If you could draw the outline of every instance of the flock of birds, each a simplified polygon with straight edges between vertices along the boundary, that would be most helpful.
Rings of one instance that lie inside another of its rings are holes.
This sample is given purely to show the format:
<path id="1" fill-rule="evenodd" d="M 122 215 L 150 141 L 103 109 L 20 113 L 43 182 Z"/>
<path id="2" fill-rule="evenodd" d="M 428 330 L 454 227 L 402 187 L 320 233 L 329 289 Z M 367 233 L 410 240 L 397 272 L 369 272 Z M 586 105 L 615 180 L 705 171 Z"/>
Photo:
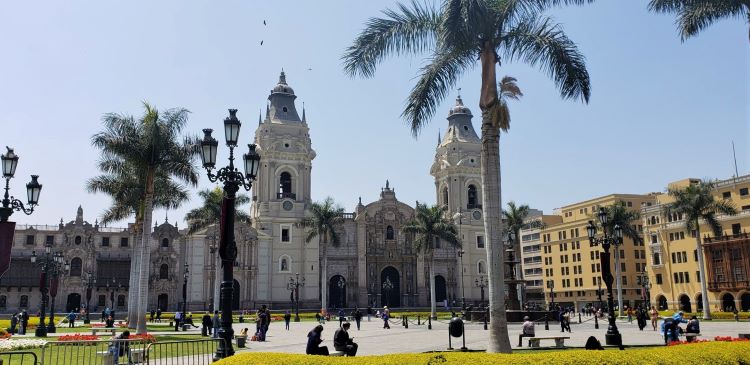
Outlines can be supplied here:
<path id="1" fill-rule="evenodd" d="M 264 40 L 261 40 L 260 42 L 260 46 L 263 46 L 264 42 Z M 267 26 L 267 24 L 266 20 L 263 20 L 263 25 L 266 26 Z M 312 68 L 309 68 L 306 70 L 311 71 L 312 71 Z"/>

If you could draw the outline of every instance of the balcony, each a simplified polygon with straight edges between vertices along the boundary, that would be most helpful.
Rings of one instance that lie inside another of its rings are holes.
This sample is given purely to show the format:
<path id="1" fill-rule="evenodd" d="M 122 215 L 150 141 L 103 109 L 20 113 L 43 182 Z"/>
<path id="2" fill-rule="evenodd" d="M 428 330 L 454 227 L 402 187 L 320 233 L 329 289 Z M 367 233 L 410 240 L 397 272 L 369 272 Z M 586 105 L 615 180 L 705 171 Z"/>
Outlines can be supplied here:
<path id="1" fill-rule="evenodd" d="M 480 204 L 467 204 L 467 209 L 471 210 L 472 209 L 482 209 L 482 205 Z"/>
<path id="2" fill-rule="evenodd" d="M 296 200 L 296 195 L 295 193 L 287 192 L 280 192 L 276 194 L 276 199 L 287 199 Z"/>
<path id="3" fill-rule="evenodd" d="M 746 289 L 750 286 L 750 280 L 726 281 L 713 281 L 709 280 L 708 285 L 708 290 L 715 292 L 728 291 L 737 291 L 741 290 Z"/>
<path id="4" fill-rule="evenodd" d="M 706 260 L 707 285 L 709 290 L 716 292 L 727 290 L 736 291 L 750 287 L 750 280 L 747 279 L 750 272 L 750 237 L 746 232 L 716 237 L 704 237 L 703 244 Z"/>

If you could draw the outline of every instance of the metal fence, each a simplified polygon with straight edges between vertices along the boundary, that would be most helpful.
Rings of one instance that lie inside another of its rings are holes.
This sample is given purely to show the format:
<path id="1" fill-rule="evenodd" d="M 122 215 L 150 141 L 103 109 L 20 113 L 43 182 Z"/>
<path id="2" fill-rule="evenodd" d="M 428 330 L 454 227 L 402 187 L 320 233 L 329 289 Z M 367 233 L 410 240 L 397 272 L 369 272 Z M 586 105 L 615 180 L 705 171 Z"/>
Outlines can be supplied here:
<path id="1" fill-rule="evenodd" d="M 221 339 L 204 339 L 176 341 L 152 342 L 142 339 L 117 339 L 113 340 L 67 341 L 57 341 L 49 342 L 42 347 L 39 363 L 35 357 L 27 362 L 3 362 L 4 365 L 9 363 L 23 365 L 67 365 L 71 364 L 82 365 L 93 365 L 140 364 L 173 365 L 171 364 L 203 365 L 212 364 L 214 354 Z"/>
<path id="2" fill-rule="evenodd" d="M 37 365 L 37 357 L 35 353 L 26 351 L 16 351 L 10 352 L 0 353 L 0 365 Z"/>

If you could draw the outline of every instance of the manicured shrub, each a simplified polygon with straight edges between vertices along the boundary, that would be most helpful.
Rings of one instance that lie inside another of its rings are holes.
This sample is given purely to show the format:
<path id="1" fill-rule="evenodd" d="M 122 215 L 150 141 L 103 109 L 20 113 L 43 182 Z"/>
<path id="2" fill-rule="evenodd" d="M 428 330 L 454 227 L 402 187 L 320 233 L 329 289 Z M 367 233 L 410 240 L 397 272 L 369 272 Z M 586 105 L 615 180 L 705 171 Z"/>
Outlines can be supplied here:
<path id="1" fill-rule="evenodd" d="M 327 365 L 331 364 L 354 365 L 384 365 L 388 364 L 411 365 L 439 365 L 462 364 L 481 365 L 514 364 L 518 365 L 539 364 L 552 365 L 561 364 L 594 365 L 622 364 L 629 365 L 656 364 L 677 364 L 682 365 L 695 364 L 730 365 L 750 363 L 750 342 L 725 342 L 705 342 L 672 347 L 660 347 L 629 349 L 622 351 L 611 349 L 603 351 L 573 350 L 507 354 L 466 353 L 454 352 L 386 355 L 382 356 L 342 357 L 328 357 L 292 354 L 268 353 L 249 353 L 239 354 L 215 363 L 217 365 L 243 365 L 247 364 L 270 365 Z"/>

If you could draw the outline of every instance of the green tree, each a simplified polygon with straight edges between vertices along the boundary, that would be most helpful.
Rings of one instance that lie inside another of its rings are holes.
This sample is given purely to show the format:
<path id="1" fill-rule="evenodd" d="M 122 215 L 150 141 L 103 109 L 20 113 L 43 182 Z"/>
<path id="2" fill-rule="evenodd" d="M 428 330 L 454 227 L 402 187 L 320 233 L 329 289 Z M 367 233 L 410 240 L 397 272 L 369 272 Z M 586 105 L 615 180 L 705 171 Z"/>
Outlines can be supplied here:
<path id="1" fill-rule="evenodd" d="M 715 22 L 719 20 L 732 18 L 743 19 L 750 24 L 750 0 L 651 0 L 649 3 L 649 10 L 661 13 L 676 13 L 677 17 L 676 24 L 682 40 L 695 36 L 700 32 Z M 750 29 L 748 35 L 750 40 Z"/>
<path id="2" fill-rule="evenodd" d="M 589 100 L 590 82 L 584 59 L 573 42 L 566 36 L 560 26 L 541 12 L 555 5 L 588 3 L 593 0 L 443 0 L 441 8 L 413 1 L 409 5 L 398 4 L 396 10 L 386 9 L 382 18 L 372 18 L 367 21 L 365 28 L 346 51 L 343 57 L 345 72 L 350 76 L 372 77 L 378 64 L 391 55 L 414 55 L 426 53 L 432 55 L 420 70 L 420 75 L 408 98 L 402 115 L 415 135 L 430 121 L 439 104 L 463 73 L 479 63 L 481 70 L 480 107 L 482 114 L 482 133 L 481 167 L 485 234 L 487 245 L 491 330 L 489 336 L 488 352 L 511 352 L 504 303 L 503 247 L 500 241 L 501 225 L 501 205 L 499 143 L 499 130 L 507 131 L 511 125 L 507 99 L 520 93 L 507 88 L 515 86 L 510 77 L 498 88 L 496 69 L 502 60 L 509 62 L 518 61 L 537 67 L 550 76 L 560 91 L 563 98 Z"/>
<path id="3" fill-rule="evenodd" d="M 146 312 L 148 308 L 150 247 L 152 215 L 154 207 L 155 179 L 159 174 L 195 186 L 198 181 L 197 169 L 193 162 L 198 152 L 197 137 L 182 137 L 181 133 L 187 121 L 188 111 L 182 108 L 170 109 L 162 113 L 144 101 L 144 114 L 137 119 L 132 116 L 113 113 L 105 114 L 103 118 L 104 130 L 92 136 L 92 144 L 100 149 L 102 154 L 100 165 L 106 173 L 115 173 L 126 164 L 145 177 L 143 204 L 142 232 L 140 245 L 133 259 L 140 262 L 137 286 L 137 300 L 138 319 L 136 329 L 137 334 L 146 333 Z"/>
<path id="4" fill-rule="evenodd" d="M 700 221 L 706 224 L 715 237 L 722 236 L 722 227 L 717 217 L 718 214 L 731 215 L 737 214 L 737 210 L 731 202 L 724 200 L 715 200 L 713 193 L 714 185 L 709 181 L 702 181 L 695 184 L 691 184 L 684 188 L 678 189 L 668 189 L 668 193 L 675 201 L 664 206 L 664 214 L 669 215 L 675 213 L 680 214 L 684 217 L 686 231 L 695 231 L 701 290 L 701 295 L 703 311 L 703 319 L 711 320 L 708 292 L 707 291 L 704 258 L 702 246 Z"/>
<path id="5" fill-rule="evenodd" d="M 131 166 L 126 164 L 108 167 L 106 160 L 102 160 L 99 165 L 100 169 L 108 172 L 90 179 L 86 183 L 87 190 L 91 193 L 103 193 L 109 195 L 112 199 L 112 205 L 103 212 L 101 218 L 101 224 L 107 224 L 124 220 L 134 216 L 135 220 L 132 233 L 133 237 L 140 237 L 142 227 L 145 190 L 145 174 L 136 172 Z M 188 193 L 184 186 L 173 181 L 166 175 L 157 172 L 154 179 L 154 208 L 175 209 L 190 199 Z M 140 268 L 140 261 L 131 258 L 128 297 L 128 303 L 137 303 L 137 280 Z M 138 313 L 136 305 L 129 305 L 128 310 L 128 324 L 129 328 L 135 328 Z M 140 247 L 139 240 L 134 240 L 131 249 L 134 258 Z"/>
<path id="6" fill-rule="evenodd" d="M 319 277 L 321 292 L 321 307 L 324 311 L 327 310 L 327 286 L 328 282 L 327 271 L 327 254 L 328 246 L 338 247 L 340 244 L 340 237 L 336 229 L 340 229 L 344 221 L 343 215 L 345 210 L 333 201 L 332 197 L 328 197 L 322 202 L 313 202 L 309 209 L 310 215 L 298 222 L 297 226 L 307 229 L 307 234 L 305 240 L 308 243 L 312 242 L 315 238 L 319 238 L 319 252 L 321 260 L 320 279 Z"/>
<path id="7" fill-rule="evenodd" d="M 607 222 L 602 230 L 607 232 L 610 236 L 614 236 L 614 228 L 616 225 L 620 227 L 623 233 L 623 237 L 629 238 L 635 243 L 640 244 L 643 240 L 641 233 L 637 227 L 637 222 L 639 222 L 641 217 L 639 212 L 632 209 L 628 209 L 624 201 L 620 200 L 611 205 L 603 207 L 607 215 Z M 615 267 L 615 273 L 617 296 L 619 312 L 619 316 L 623 315 L 622 281 L 621 266 L 621 259 L 619 249 L 614 249 Z M 593 221 L 598 222 L 598 219 L 593 219 Z"/>
<path id="8" fill-rule="evenodd" d="M 506 227 L 505 232 L 513 232 L 516 238 L 513 248 L 515 257 L 517 260 L 521 258 L 520 239 L 520 231 L 528 226 L 525 221 L 529 214 L 529 206 L 525 204 L 518 205 L 513 201 L 509 201 L 507 204 L 507 209 L 503 210 L 502 214 Z M 511 302 L 521 302 L 516 298 L 511 298 Z M 520 306 L 512 309 L 521 309 Z M 518 277 L 521 278 L 520 274 Z"/>
<path id="9" fill-rule="evenodd" d="M 191 210 L 186 214 L 185 219 L 188 223 L 188 235 L 193 234 L 212 225 L 219 223 L 221 216 L 221 206 L 224 195 L 222 188 L 217 187 L 213 189 L 207 189 L 197 192 L 203 202 L 202 206 Z M 236 221 L 250 224 L 251 219 L 250 215 L 246 212 L 235 208 L 235 215 Z M 235 207 L 250 203 L 250 198 L 246 195 L 238 194 L 235 199 Z"/>
<path id="10" fill-rule="evenodd" d="M 434 252 L 437 240 L 439 240 L 448 244 L 454 248 L 460 248 L 461 244 L 458 234 L 456 225 L 452 221 L 446 217 L 447 206 L 441 205 L 434 205 L 430 207 L 425 204 L 417 202 L 415 212 L 414 218 L 404 224 L 401 228 L 402 232 L 413 237 L 413 246 L 416 253 L 422 254 L 429 263 L 430 289 L 430 310 L 432 318 L 436 318 L 436 309 L 434 259 Z"/>

